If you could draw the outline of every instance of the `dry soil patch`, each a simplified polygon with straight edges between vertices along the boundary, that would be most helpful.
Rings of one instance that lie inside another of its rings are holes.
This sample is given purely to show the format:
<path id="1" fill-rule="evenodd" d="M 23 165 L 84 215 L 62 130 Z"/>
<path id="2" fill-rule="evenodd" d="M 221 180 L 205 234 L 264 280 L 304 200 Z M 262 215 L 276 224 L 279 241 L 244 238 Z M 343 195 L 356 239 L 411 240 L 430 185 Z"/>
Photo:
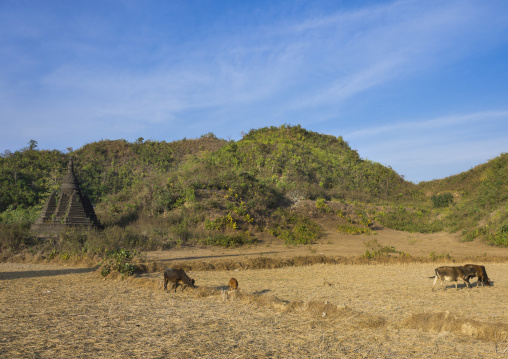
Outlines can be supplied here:
<path id="1" fill-rule="evenodd" d="M 240 271 L 197 271 L 188 273 L 197 281 L 199 288 L 167 293 L 162 290 L 162 273 L 151 273 L 127 280 L 103 279 L 89 269 L 56 267 L 44 265 L 1 263 L 0 272 L 0 357 L 32 358 L 129 357 L 159 358 L 163 357 L 186 358 L 287 358 L 323 357 L 328 358 L 500 358 L 508 353 L 506 337 L 479 340 L 474 333 L 462 334 L 449 329 L 420 328 L 414 314 L 448 312 L 459 319 L 465 317 L 493 325 L 508 321 L 507 282 L 503 277 L 508 265 L 503 263 L 488 264 L 487 271 L 494 281 L 492 288 L 476 287 L 431 291 L 433 264 L 387 265 L 323 265 Z M 239 279 L 239 292 L 222 291 L 231 275 Z M 406 318 L 413 318 L 416 325 L 405 325 Z"/>

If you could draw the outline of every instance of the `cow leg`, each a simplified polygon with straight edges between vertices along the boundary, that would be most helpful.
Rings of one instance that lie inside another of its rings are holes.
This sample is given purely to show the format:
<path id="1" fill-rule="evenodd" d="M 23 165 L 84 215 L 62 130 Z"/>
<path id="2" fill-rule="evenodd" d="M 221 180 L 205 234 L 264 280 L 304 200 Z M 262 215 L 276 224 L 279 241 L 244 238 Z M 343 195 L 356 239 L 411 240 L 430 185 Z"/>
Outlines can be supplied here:
<path id="1" fill-rule="evenodd" d="M 437 282 L 438 278 L 439 277 L 435 276 L 435 279 L 433 284 L 432 291 L 434 291 L 434 288 Z"/>
<path id="2" fill-rule="evenodd" d="M 469 282 L 469 280 L 462 280 L 467 284 L 465 285 L 469 288 L 471 288 L 471 286 Z"/>
<path id="3" fill-rule="evenodd" d="M 173 289 L 174 288 L 175 293 L 176 291 L 176 289 L 178 284 L 176 281 L 176 284 L 175 282 L 171 288 L 172 291 Z"/>

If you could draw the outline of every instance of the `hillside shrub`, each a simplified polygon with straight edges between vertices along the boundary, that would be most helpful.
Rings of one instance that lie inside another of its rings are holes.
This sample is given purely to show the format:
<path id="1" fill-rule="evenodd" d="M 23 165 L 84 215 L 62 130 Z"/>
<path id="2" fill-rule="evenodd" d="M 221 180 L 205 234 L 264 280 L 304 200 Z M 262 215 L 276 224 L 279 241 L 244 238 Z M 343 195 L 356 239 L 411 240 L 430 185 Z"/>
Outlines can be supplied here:
<path id="1" fill-rule="evenodd" d="M 218 233 L 210 233 L 210 235 L 204 239 L 199 240 L 200 244 L 225 247 L 235 247 L 244 245 L 248 244 L 252 244 L 257 241 L 249 235 L 251 234 L 247 231 L 241 231 L 234 234 Z"/>
<path id="2" fill-rule="evenodd" d="M 440 208 L 447 207 L 451 204 L 453 203 L 453 195 L 450 193 L 446 193 L 438 195 L 433 195 L 431 198 L 432 204 L 434 208 Z"/>
<path id="3" fill-rule="evenodd" d="M 90 237 L 90 234 L 88 230 L 82 230 L 75 228 L 70 228 L 65 231 L 59 234 L 58 239 L 55 243 L 53 250 L 60 255 L 61 259 L 69 259 L 70 257 L 84 255 L 82 256 L 86 256 L 89 252 L 93 252 L 88 250 L 86 243 Z"/>
<path id="4" fill-rule="evenodd" d="M 384 226 L 390 228 L 409 232 L 430 233 L 438 232 L 444 230 L 444 226 L 442 220 L 433 220 L 431 217 L 431 212 L 423 210 L 416 211 L 414 210 L 408 210 L 400 206 L 396 211 L 380 212 L 377 217 L 377 220 Z"/>
<path id="5" fill-rule="evenodd" d="M 205 222 L 205 229 L 210 230 L 212 230 L 223 231 L 227 229 L 235 229 L 239 228 L 235 220 L 231 215 L 229 212 L 226 216 L 224 216 L 214 219 L 216 220 L 212 220 L 206 219 Z"/>
<path id="6" fill-rule="evenodd" d="M 320 226 L 309 218 L 293 213 L 288 212 L 284 210 L 278 210 L 276 214 L 273 217 L 277 220 L 268 229 L 269 233 L 278 238 L 283 240 L 286 245 L 310 244 L 321 236 L 322 231 Z"/>
<path id="7" fill-rule="evenodd" d="M 358 226 L 347 224 L 342 224 L 337 227 L 338 232 L 343 233 L 355 235 L 364 233 L 369 235 L 373 233 L 372 232 L 371 228 L 362 225 Z"/>
<path id="8" fill-rule="evenodd" d="M 384 246 L 380 243 L 379 243 L 377 239 L 375 239 L 364 242 L 365 247 L 367 247 L 366 251 L 362 257 L 364 258 L 371 259 L 379 257 L 387 256 L 391 253 L 404 254 L 403 252 L 398 251 L 392 246 Z"/>
<path id="9" fill-rule="evenodd" d="M 0 211 L 3 211 L 10 207 L 14 209 L 20 206 L 27 208 L 40 205 L 49 195 L 53 190 L 57 190 L 61 184 L 61 179 L 65 172 L 66 166 L 68 160 L 66 155 L 59 151 L 55 150 L 50 151 L 37 149 L 36 141 L 31 140 L 30 146 L 14 152 L 7 151 L 0 155 Z"/>
<path id="10" fill-rule="evenodd" d="M 498 246 L 508 247 L 508 224 L 505 224 L 497 231 L 495 233 L 487 235 L 487 242 L 490 244 Z"/>
<path id="11" fill-rule="evenodd" d="M 34 236 L 30 231 L 28 225 L 18 224 L 6 224 L 0 222 L 0 252 L 16 253 L 22 250 L 30 247 L 35 245 L 36 241 Z"/>
<path id="12" fill-rule="evenodd" d="M 318 198 L 316 201 L 316 207 L 320 213 L 329 213 L 334 211 L 327 205 L 326 200 L 325 198 Z"/>
<path id="13" fill-rule="evenodd" d="M 466 242 L 470 242 L 481 236 L 485 236 L 487 233 L 487 229 L 485 226 L 477 228 L 471 230 L 464 229 L 462 232 L 462 241 Z"/>
<path id="14" fill-rule="evenodd" d="M 20 205 L 15 208 L 14 205 L 10 205 L 2 212 L 0 212 L 0 223 L 11 224 L 17 224 L 26 225 L 34 223 L 40 213 L 42 206 L 37 205 L 32 207 L 25 208 L 24 206 Z"/>
<path id="15" fill-rule="evenodd" d="M 151 249 L 198 242 L 210 237 L 210 243 L 239 243 L 238 239 L 227 240 L 221 237 L 236 236 L 235 231 L 269 230 L 288 244 L 309 242 L 320 236 L 308 214 L 300 214 L 311 222 L 306 223 L 284 211 L 301 199 L 316 200 L 317 213 L 346 215 L 328 208 L 327 201 L 333 198 L 359 209 L 358 203 L 406 209 L 387 210 L 383 215 L 350 213 L 351 224 L 371 225 L 374 218 L 387 227 L 415 232 L 435 232 L 445 229 L 463 233 L 465 241 L 480 237 L 488 239 L 489 243 L 502 245 L 505 241 L 506 205 L 508 198 L 508 153 L 464 173 L 444 179 L 415 185 L 406 181 L 391 168 L 362 158 L 343 138 L 309 131 L 301 127 L 285 124 L 252 130 L 239 141 L 219 140 L 212 132 L 197 139 L 185 139 L 173 142 L 145 141 L 142 137 L 132 143 L 122 139 L 98 141 L 68 152 L 38 150 L 36 140 L 30 140 L 27 147 L 15 152 L 6 151 L 0 155 L 0 223 L 21 225 L 21 229 L 34 222 L 49 194 L 59 190 L 71 155 L 81 188 L 94 204 L 98 218 L 110 229 L 101 234 L 86 233 L 86 239 L 75 237 L 63 239 L 50 248 L 57 255 L 69 256 L 73 253 L 91 253 L 106 249 L 125 248 Z M 15 238 L 28 238 L 6 246 L 16 251 L 32 246 L 29 233 L 15 234 Z M 216 218 L 232 217 L 238 228 L 228 228 Z M 483 232 L 476 229 L 486 225 L 488 229 Z M 427 193 L 440 193 L 429 199 Z"/>

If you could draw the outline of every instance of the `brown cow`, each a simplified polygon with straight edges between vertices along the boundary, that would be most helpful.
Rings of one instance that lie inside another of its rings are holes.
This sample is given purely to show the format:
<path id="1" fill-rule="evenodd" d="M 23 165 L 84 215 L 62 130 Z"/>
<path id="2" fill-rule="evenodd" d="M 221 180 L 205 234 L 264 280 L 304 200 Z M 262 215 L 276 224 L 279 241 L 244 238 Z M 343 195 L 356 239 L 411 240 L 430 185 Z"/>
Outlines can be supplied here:
<path id="1" fill-rule="evenodd" d="M 188 277 L 183 269 L 179 269 L 167 268 L 164 273 L 164 290 L 167 290 L 167 286 L 168 282 L 172 282 L 173 284 L 171 291 L 174 287 L 176 293 L 176 291 L 178 284 L 182 284 L 182 292 L 186 286 L 194 287 L 195 280 Z"/>
<path id="2" fill-rule="evenodd" d="M 467 267 L 474 268 L 476 272 L 476 274 L 477 275 L 473 276 L 478 278 L 477 282 L 477 286 L 481 283 L 483 285 L 491 286 L 491 284 L 485 269 L 485 266 L 472 264 L 465 264 L 464 267 Z"/>
<path id="3" fill-rule="evenodd" d="M 231 278 L 229 281 L 229 290 L 235 289 L 236 291 L 238 288 L 238 282 L 235 278 Z"/>
<path id="4" fill-rule="evenodd" d="M 458 266 L 455 267 L 451 266 L 443 266 L 435 269 L 435 276 L 429 278 L 435 278 L 432 290 L 433 292 L 438 279 L 440 279 L 443 290 L 445 289 L 444 285 L 444 281 L 456 282 L 455 283 L 457 290 L 458 286 L 458 280 L 462 280 L 470 288 L 469 278 L 476 276 L 476 271 L 474 268 Z"/>

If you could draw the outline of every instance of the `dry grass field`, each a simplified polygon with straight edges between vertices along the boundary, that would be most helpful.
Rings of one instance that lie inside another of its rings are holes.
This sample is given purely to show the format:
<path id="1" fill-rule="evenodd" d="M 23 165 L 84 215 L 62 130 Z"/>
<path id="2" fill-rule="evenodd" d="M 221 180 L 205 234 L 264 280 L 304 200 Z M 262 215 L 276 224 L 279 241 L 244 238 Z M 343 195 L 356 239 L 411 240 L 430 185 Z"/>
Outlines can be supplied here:
<path id="1" fill-rule="evenodd" d="M 310 358 L 508 358 L 508 271 L 507 250 L 488 247 L 480 243 L 461 243 L 448 238 L 445 250 L 453 259 L 432 263 L 339 264 L 321 264 L 270 269 L 251 269 L 202 271 L 192 270 L 187 273 L 196 280 L 197 288 L 174 292 L 164 292 L 162 272 L 140 274 L 123 280 L 117 277 L 102 279 L 97 269 L 26 263 L 0 263 L 0 358 Z M 177 261 L 231 260 L 239 262 L 257 253 L 267 252 L 263 256 L 282 257 L 286 255 L 319 254 L 325 246 L 333 247 L 339 253 L 355 254 L 344 244 L 352 238 L 347 236 L 342 244 L 339 238 L 325 240 L 310 247 L 287 248 L 288 254 L 274 245 L 231 250 L 223 250 L 204 248 L 175 250 L 167 253 L 148 253 L 146 257 L 156 259 L 170 266 Z M 474 261 L 485 266 L 494 286 L 478 287 L 474 278 L 472 288 L 466 288 L 462 284 L 432 291 L 434 268 L 443 264 L 458 265 L 467 261 L 471 246 L 477 246 L 476 254 L 495 256 L 497 260 Z M 384 245 L 393 245 L 398 249 L 404 247 L 425 253 L 433 239 L 400 233 L 391 241 L 383 236 L 376 237 Z M 239 290 L 229 292 L 226 286 L 231 276 L 239 281 Z"/>

